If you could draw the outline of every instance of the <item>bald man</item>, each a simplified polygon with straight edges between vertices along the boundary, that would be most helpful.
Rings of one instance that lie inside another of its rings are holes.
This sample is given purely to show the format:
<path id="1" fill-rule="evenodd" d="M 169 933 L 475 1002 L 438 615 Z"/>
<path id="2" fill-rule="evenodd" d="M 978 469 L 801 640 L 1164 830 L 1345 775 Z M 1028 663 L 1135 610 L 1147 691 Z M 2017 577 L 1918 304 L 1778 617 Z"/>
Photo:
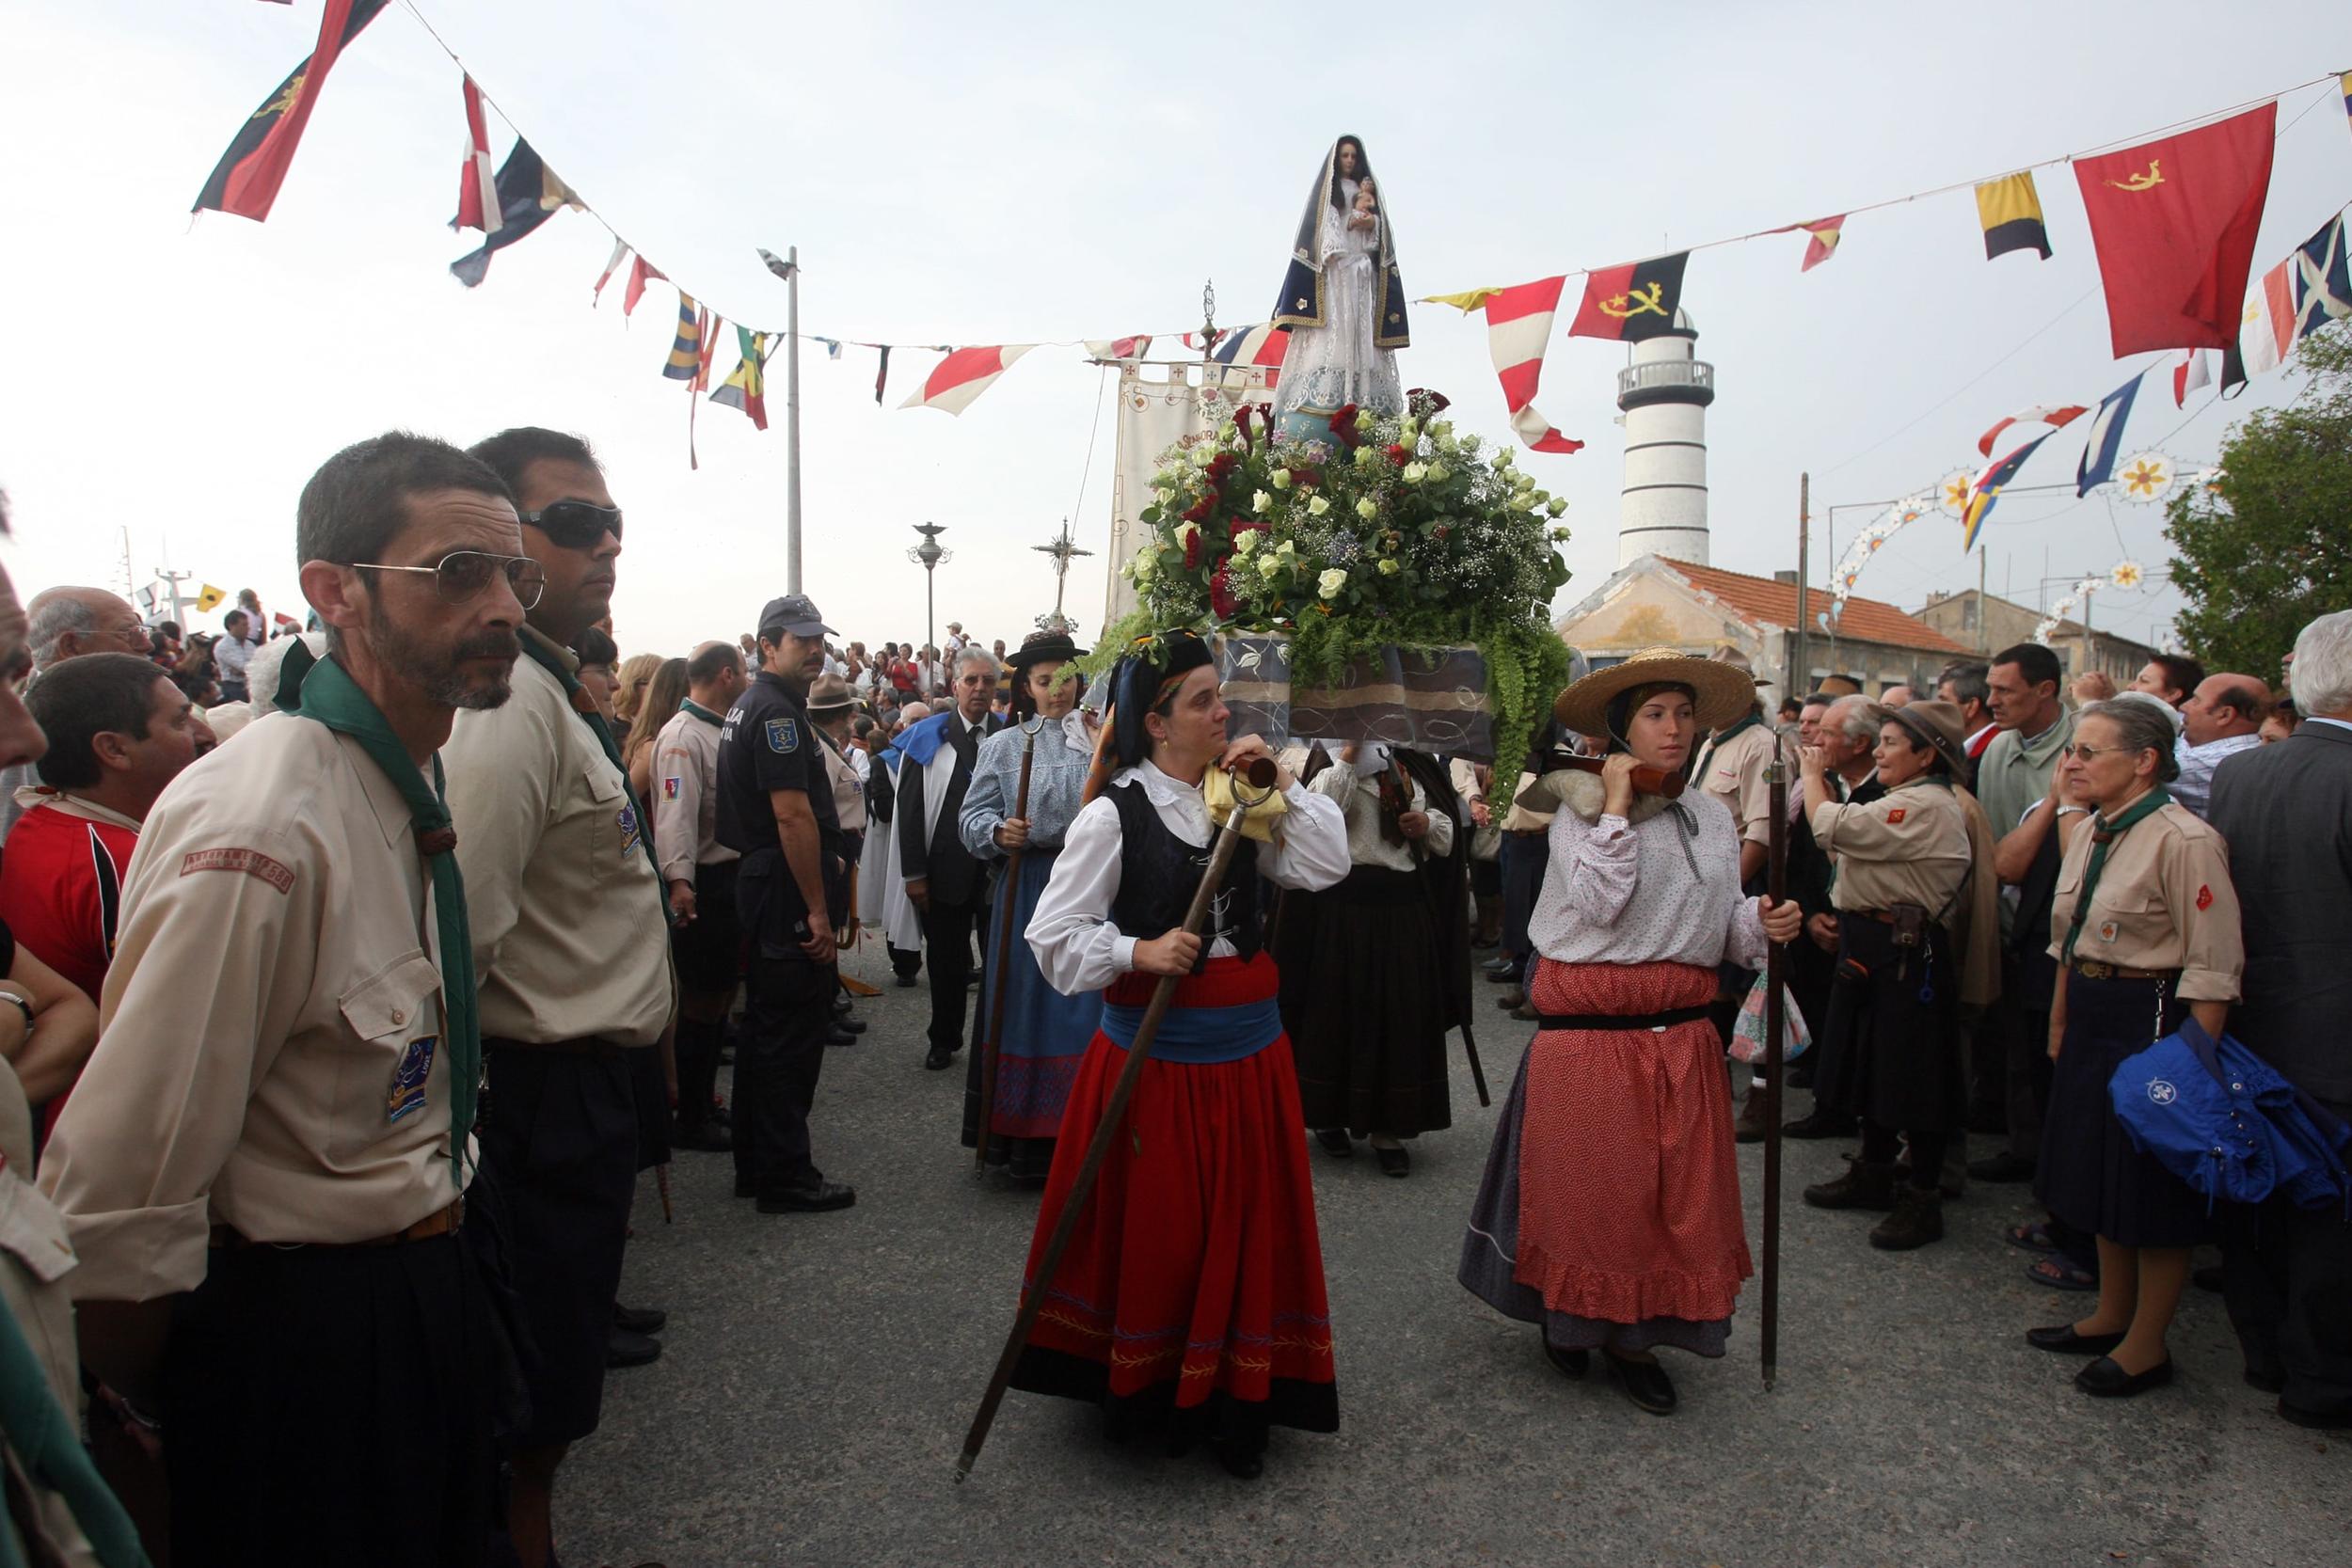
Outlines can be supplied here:
<path id="1" fill-rule="evenodd" d="M 33 682 L 56 665 L 83 656 L 103 653 L 131 653 L 144 658 L 151 654 L 148 629 L 134 608 L 119 594 L 97 587 L 57 586 L 36 594 L 26 607 Z M 29 763 L 0 768 L 0 839 L 13 827 L 24 810 L 15 801 L 17 789 L 39 782 Z"/>
<path id="2" fill-rule="evenodd" d="M 2214 771 L 2225 757 L 2260 744 L 2260 726 L 2274 705 L 2267 683 L 2249 675 L 2224 673 L 2210 675 L 2199 682 L 2181 707 L 2185 729 L 2175 744 L 2181 777 L 2169 786 L 2172 798 L 2201 819 L 2208 812 Z"/>
<path id="3" fill-rule="evenodd" d="M 689 693 L 679 711 L 665 723 L 656 738 L 653 774 L 654 842 L 672 917 L 672 943 L 682 994 L 675 1032 L 677 1102 L 671 1141 L 675 1148 L 721 1152 L 732 1148 L 730 1133 L 714 1120 L 716 1074 L 727 1014 L 741 976 L 740 928 L 734 897 L 740 853 L 719 842 L 716 835 L 718 743 L 726 714 L 746 685 L 744 659 L 735 644 L 713 641 L 697 647 L 688 660 Z"/>

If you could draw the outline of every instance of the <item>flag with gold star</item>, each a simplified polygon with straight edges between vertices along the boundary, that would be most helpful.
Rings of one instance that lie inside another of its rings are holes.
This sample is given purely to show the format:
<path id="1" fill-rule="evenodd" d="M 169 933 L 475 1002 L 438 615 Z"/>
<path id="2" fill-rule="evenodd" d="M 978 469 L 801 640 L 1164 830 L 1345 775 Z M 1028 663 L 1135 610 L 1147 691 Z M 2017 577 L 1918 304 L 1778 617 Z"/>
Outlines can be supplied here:
<path id="1" fill-rule="evenodd" d="M 191 211 L 215 210 L 262 221 L 267 218 L 326 77 L 343 48 L 381 12 L 389 0 L 326 0 L 313 53 L 298 65 L 237 132 L 200 192 Z"/>
<path id="2" fill-rule="evenodd" d="M 1568 330 L 1568 334 L 1636 342 L 1676 330 L 1688 251 L 1598 270 L 1588 275 L 1583 298 Z"/>

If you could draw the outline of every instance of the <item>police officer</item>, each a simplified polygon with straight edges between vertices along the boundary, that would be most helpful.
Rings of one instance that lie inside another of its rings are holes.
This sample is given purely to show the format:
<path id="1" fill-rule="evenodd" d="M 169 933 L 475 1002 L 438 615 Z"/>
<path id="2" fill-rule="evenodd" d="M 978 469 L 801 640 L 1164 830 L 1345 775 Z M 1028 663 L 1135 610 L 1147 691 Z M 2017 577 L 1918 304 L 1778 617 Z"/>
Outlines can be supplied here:
<path id="1" fill-rule="evenodd" d="M 175 780 L 149 816 L 128 875 L 119 945 L 104 994 L 107 1028 L 58 1124 L 40 1178 L 69 1219 L 85 1366 L 159 1434 L 169 1481 L 172 1560 L 180 1564 L 465 1563 L 483 1560 L 495 1486 L 491 1399 L 500 1380 L 486 1295 L 461 1240 L 480 1060 L 465 899 L 435 775 L 454 709 L 490 709 L 508 700 L 522 616 L 541 587 L 503 483 L 483 464 L 440 442 L 395 432 L 345 449 L 315 473 L 297 503 L 297 550 L 303 592 L 328 628 L 329 657 L 289 657 L 284 706 Z"/>
<path id="2" fill-rule="evenodd" d="M 687 663 L 688 695 L 679 712 L 665 722 L 656 738 L 653 786 L 655 841 L 670 904 L 673 951 L 682 994 L 676 1031 L 678 1101 L 672 1142 L 681 1148 L 721 1151 L 730 1148 L 729 1134 L 714 1119 L 716 1074 L 727 1014 L 741 978 L 741 939 L 735 907 L 739 852 L 718 841 L 716 770 L 721 726 L 746 682 L 742 655 L 729 642 L 710 641 L 696 649 Z"/>
<path id="3" fill-rule="evenodd" d="M 847 865 L 822 741 L 814 734 L 805 696 L 822 668 L 824 637 L 834 634 L 807 596 L 791 594 L 770 601 L 761 612 L 756 643 L 759 672 L 728 713 L 720 736 L 718 838 L 741 853 L 737 902 L 747 945 L 747 1006 L 738 1048 L 734 1136 L 738 1196 L 755 1197 L 760 1213 L 829 1211 L 850 1207 L 856 1197 L 850 1185 L 827 1180 L 812 1160 L 807 1119 L 829 1037 L 835 980 L 835 930 L 847 917 Z"/>
<path id="4" fill-rule="evenodd" d="M 510 1536 L 523 1568 L 550 1561 L 552 1481 L 567 1446 L 596 1428 L 640 1145 L 632 1052 L 657 1046 L 675 1006 L 664 896 L 614 740 L 578 679 L 567 644 L 608 613 L 624 518 L 588 446 L 578 436 L 529 427 L 504 431 L 470 450 L 503 479 L 519 510 L 525 551 L 542 568 L 547 585 L 522 629 L 513 701 L 499 709 L 461 714 L 444 752 L 478 969 L 490 1101 L 483 1131 L 485 1173 L 511 1219 L 510 1270 L 534 1354 L 525 1362 L 532 1421 L 511 1438 Z"/>

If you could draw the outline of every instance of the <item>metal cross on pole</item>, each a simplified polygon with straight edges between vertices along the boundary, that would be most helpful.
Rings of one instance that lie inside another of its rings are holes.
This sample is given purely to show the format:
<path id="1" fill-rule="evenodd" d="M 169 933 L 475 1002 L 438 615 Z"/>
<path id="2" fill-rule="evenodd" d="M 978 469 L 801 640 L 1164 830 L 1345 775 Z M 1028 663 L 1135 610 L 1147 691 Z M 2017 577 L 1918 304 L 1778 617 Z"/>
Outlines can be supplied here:
<path id="1" fill-rule="evenodd" d="M 1064 592 L 1071 562 L 1074 557 L 1091 556 L 1094 552 L 1076 546 L 1072 539 L 1068 519 L 1064 517 L 1059 536 L 1051 542 L 1031 548 L 1053 557 L 1057 580 L 1057 597 L 1051 616 L 1040 621 L 1041 628 L 1051 631 L 1070 632 L 1073 628 L 1063 613 Z"/>

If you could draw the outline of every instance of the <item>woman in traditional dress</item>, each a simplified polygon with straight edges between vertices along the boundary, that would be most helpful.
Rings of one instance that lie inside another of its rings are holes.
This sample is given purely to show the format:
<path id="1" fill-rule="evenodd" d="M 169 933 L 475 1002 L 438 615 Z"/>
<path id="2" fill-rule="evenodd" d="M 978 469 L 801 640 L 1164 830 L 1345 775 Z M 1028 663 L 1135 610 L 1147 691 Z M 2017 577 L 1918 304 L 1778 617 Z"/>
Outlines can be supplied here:
<path id="1" fill-rule="evenodd" d="M 2170 717 L 2159 707 L 2125 697 L 2084 707 L 2059 768 L 2096 813 L 2090 832 L 2077 832 L 2065 849 L 2052 907 L 2053 955 L 2061 964 L 2051 1009 L 2049 1051 L 2056 1066 L 2036 1181 L 2036 1196 L 2066 1225 L 2096 1235 L 2100 1268 L 2098 1305 L 2084 1320 L 2029 1330 L 2028 1341 L 2042 1351 L 2094 1356 L 2074 1378 L 2082 1392 L 2099 1397 L 2128 1397 L 2171 1381 L 2167 1332 L 2190 1272 L 2191 1246 L 2213 1237 L 2210 1205 L 2153 1156 L 2136 1148 L 2113 1106 L 2108 1086 L 2121 1062 L 2177 1028 L 2187 1015 L 2217 1040 L 2240 991 L 2244 957 L 2239 909 L 2221 836 L 2171 799 L 2164 784 L 2178 773 Z"/>
<path id="2" fill-rule="evenodd" d="M 1155 640 L 1157 662 L 1131 654 L 1114 671 L 1104 753 L 1026 934 L 1046 980 L 1068 996 L 1102 990 L 1104 1013 L 1073 1085 L 1031 1249 L 1025 1287 L 1049 1295 L 1010 1386 L 1102 1404 L 1113 1436 L 1165 1419 L 1171 1451 L 1204 1434 L 1230 1473 L 1258 1475 L 1269 1425 L 1334 1432 L 1338 1419 L 1328 1309 L 1294 1066 L 1279 1013 L 1277 967 L 1260 944 L 1259 878 L 1279 887 L 1328 888 L 1348 872 L 1345 824 L 1335 802 L 1311 794 L 1280 768 L 1275 796 L 1250 812 L 1202 934 L 1180 929 L 1214 847 L 1211 796 L 1232 797 L 1223 770 L 1271 753 L 1259 736 L 1227 742 L 1228 717 L 1207 646 L 1187 633 Z M 1050 1281 L 1035 1274 L 1161 977 L 1178 977 L 1173 999 L 1066 1256 Z"/>
<path id="3" fill-rule="evenodd" d="M 959 821 L 962 841 L 975 857 L 993 867 L 978 1016 L 983 1048 L 970 1053 L 962 1128 L 964 1147 L 977 1145 L 986 1051 L 996 1058 L 995 1098 L 989 1137 L 989 1160 L 1018 1180 L 1043 1181 L 1052 1164 L 1056 1138 L 1071 1085 L 1101 1014 L 1101 998 L 1095 991 L 1066 997 L 1047 983 L 1024 937 L 1079 809 L 1095 741 L 1075 704 L 1082 687 L 1070 661 L 1083 656 L 1066 633 L 1040 631 L 1029 636 L 1013 657 L 1012 725 L 981 742 Z M 1019 879 L 1006 898 L 1003 869 L 1012 849 L 1023 850 Z M 994 990 L 1000 982 L 1007 988 L 1000 1033 L 993 1041 L 984 1037 L 995 1018 Z M 1028 752 L 1029 784 L 1025 816 L 1015 816 L 1025 750 Z M 994 973 L 999 951 L 1008 957 L 1005 975 Z"/>
<path id="4" fill-rule="evenodd" d="M 1861 1119 L 1862 1152 L 1841 1178 L 1806 1187 L 1804 1200 L 1813 1207 L 1889 1212 L 1867 1235 L 1873 1248 L 1905 1251 L 1943 1239 L 1941 1174 L 1949 1135 L 1965 1128 L 1967 1095 L 1959 1022 L 1961 1006 L 1989 1003 L 1997 984 L 1997 877 L 1991 826 L 1965 785 L 1971 776 L 1964 719 L 1956 705 L 1936 701 L 1886 709 L 1873 758 L 1884 794 L 1865 803 L 1839 803 L 1829 789 L 1824 751 L 1811 746 L 1800 752 L 1804 804 L 1814 842 L 1834 863 L 1831 901 L 1837 913 L 1839 945 L 1816 1084 L 1817 1105 L 1830 1113 Z M 1899 1139 L 1910 1145 L 1909 1179 L 1898 1182 Z"/>
<path id="5" fill-rule="evenodd" d="M 1541 1017 L 1500 1122 L 1464 1243 L 1459 1280 L 1500 1312 L 1541 1326 L 1546 1355 L 1563 1374 L 1582 1377 L 1597 1345 L 1630 1401 L 1654 1415 L 1672 1412 L 1677 1394 L 1654 1353 L 1661 1346 L 1721 1357 L 1740 1284 L 1753 1272 L 1744 1235 L 1722 1042 L 1708 1019 L 1721 960 L 1764 968 L 1767 941 L 1788 942 L 1801 927 L 1799 906 L 1740 895 L 1738 832 L 1724 802 L 1694 790 L 1674 798 L 1635 792 L 1637 767 L 1679 775 L 1700 732 L 1734 722 L 1754 701 L 1750 678 L 1730 666 L 1656 647 L 1580 679 L 1559 695 L 1554 715 L 1570 733 L 1608 737 L 1602 771 L 1544 774 L 1544 789 L 1560 803 L 1551 824 L 1549 860 L 1529 933 L 1538 959 L 1528 991 Z"/>
<path id="6" fill-rule="evenodd" d="M 1307 787 L 1340 803 L 1345 816 L 1351 869 L 1339 886 L 1325 893 L 1283 895 L 1270 941 L 1283 974 L 1282 1016 L 1295 1051 L 1303 1115 L 1327 1152 L 1343 1158 L 1353 1152 L 1352 1138 L 1367 1138 L 1384 1174 L 1401 1179 L 1410 1172 L 1409 1157 L 1402 1140 L 1451 1126 L 1445 1035 L 1457 1019 L 1454 977 L 1467 987 L 1468 945 L 1460 808 L 1444 770 L 1429 758 L 1375 742 L 1344 746 L 1337 763 L 1313 775 Z"/>
<path id="7" fill-rule="evenodd" d="M 1385 189 L 1379 190 L 1366 212 L 1358 210 L 1359 197 L 1375 182 L 1360 139 L 1343 135 L 1325 160 L 1295 235 L 1292 258 L 1274 313 L 1274 324 L 1293 332 L 1275 389 L 1276 419 L 1297 410 L 1324 418 L 1347 404 L 1389 414 L 1403 412 L 1405 403 L 1392 352 L 1410 343 L 1405 293 L 1398 274 Z"/>

